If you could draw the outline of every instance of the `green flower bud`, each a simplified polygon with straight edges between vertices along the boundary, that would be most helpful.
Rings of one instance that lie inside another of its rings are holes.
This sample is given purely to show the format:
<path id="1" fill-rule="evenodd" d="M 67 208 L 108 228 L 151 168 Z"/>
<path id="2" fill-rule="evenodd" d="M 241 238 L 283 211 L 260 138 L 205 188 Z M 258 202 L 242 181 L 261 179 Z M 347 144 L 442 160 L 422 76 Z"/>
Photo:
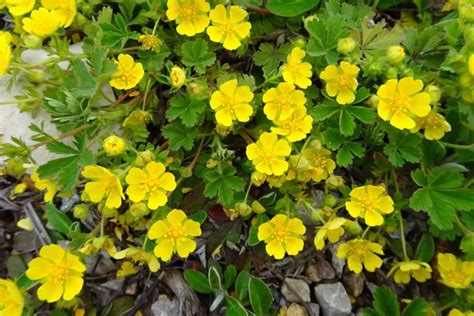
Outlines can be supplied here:
<path id="1" fill-rule="evenodd" d="M 345 226 L 347 232 L 352 235 L 356 235 L 361 233 L 362 232 L 362 228 L 357 221 L 348 221 Z"/>
<path id="2" fill-rule="evenodd" d="M 135 161 L 135 166 L 139 168 L 143 168 L 144 167 L 150 162 L 155 161 L 155 157 L 154 153 L 148 150 L 139 153 Z"/>
<path id="3" fill-rule="evenodd" d="M 425 92 L 427 92 L 430 96 L 431 100 L 430 104 L 434 105 L 438 104 L 441 98 L 441 91 L 438 86 L 434 85 L 435 84 L 430 84 L 425 88 Z"/>
<path id="4" fill-rule="evenodd" d="M 306 45 L 306 41 L 303 37 L 299 37 L 295 42 L 294 40 L 294 47 L 300 47 L 298 48 L 304 49 Z"/>
<path id="5" fill-rule="evenodd" d="M 34 84 L 40 84 L 44 83 L 45 80 L 44 73 L 39 71 L 33 71 L 29 73 L 28 74 L 28 81 Z"/>
<path id="6" fill-rule="evenodd" d="M 88 217 L 89 211 L 89 206 L 85 204 L 77 204 L 79 205 L 75 205 L 73 209 L 73 216 L 78 219 L 80 220 L 84 220 Z"/>
<path id="7" fill-rule="evenodd" d="M 368 105 L 371 107 L 376 109 L 378 106 L 379 101 L 379 97 L 375 94 L 373 94 L 368 100 Z"/>
<path id="8" fill-rule="evenodd" d="M 332 189 L 336 189 L 344 185 L 344 180 L 341 176 L 331 175 L 326 180 L 326 184 L 328 188 Z"/>
<path id="9" fill-rule="evenodd" d="M 251 207 L 253 211 L 257 214 L 260 214 L 265 212 L 266 211 L 262 204 L 261 203 L 257 201 L 253 201 L 251 204 Z"/>
<path id="10" fill-rule="evenodd" d="M 335 206 L 337 201 L 333 194 L 327 194 L 323 196 L 323 201 L 324 205 L 326 205 L 330 207 L 334 207 Z"/>
<path id="11" fill-rule="evenodd" d="M 7 160 L 6 170 L 8 174 L 13 176 L 19 178 L 24 174 L 26 170 L 23 165 L 24 161 L 19 158 L 11 158 Z"/>
<path id="12" fill-rule="evenodd" d="M 470 3 L 460 3 L 458 8 L 459 16 L 461 19 L 467 22 L 474 22 L 474 5 Z"/>
<path id="13" fill-rule="evenodd" d="M 187 90 L 190 95 L 194 98 L 200 100 L 207 98 L 208 92 L 209 94 L 209 89 L 206 81 L 202 80 L 198 80 L 190 83 L 187 86 Z"/>
<path id="14" fill-rule="evenodd" d="M 236 203 L 234 209 L 239 212 L 239 214 L 243 217 L 247 216 L 252 213 L 252 209 L 247 203 L 239 202 L 240 203 Z"/>
<path id="15" fill-rule="evenodd" d="M 219 163 L 218 161 L 213 159 L 209 159 L 207 162 L 206 167 L 209 169 L 213 169 L 217 167 Z"/>
<path id="16" fill-rule="evenodd" d="M 388 59 L 390 63 L 395 64 L 399 63 L 403 60 L 405 56 L 405 53 L 404 48 L 398 45 L 393 45 L 388 48 L 386 54 Z"/>
<path id="17" fill-rule="evenodd" d="M 356 47 L 357 44 L 356 43 L 351 37 L 347 37 L 345 38 L 339 39 L 338 44 L 337 51 L 340 53 L 344 54 L 348 54 L 353 51 Z"/>
<path id="18" fill-rule="evenodd" d="M 386 74 L 386 78 L 391 79 L 397 79 L 398 77 L 398 72 L 397 68 L 393 67 L 390 67 L 387 72 Z"/>
<path id="19" fill-rule="evenodd" d="M 41 37 L 34 35 L 31 34 L 24 36 L 22 42 L 23 46 L 29 49 L 37 49 L 41 47 L 43 40 Z"/>

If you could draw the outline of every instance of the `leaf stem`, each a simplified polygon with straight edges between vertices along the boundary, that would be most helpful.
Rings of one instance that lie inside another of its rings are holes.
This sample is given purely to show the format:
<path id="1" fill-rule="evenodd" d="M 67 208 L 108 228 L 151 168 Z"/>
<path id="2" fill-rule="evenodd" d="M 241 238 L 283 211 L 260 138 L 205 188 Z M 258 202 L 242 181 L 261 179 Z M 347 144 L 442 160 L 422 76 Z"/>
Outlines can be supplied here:
<path id="1" fill-rule="evenodd" d="M 455 144 L 444 142 L 439 142 L 446 147 L 452 148 L 454 149 L 458 149 L 472 151 L 474 152 L 474 144 L 467 145 Z"/>
<path id="2" fill-rule="evenodd" d="M 401 210 L 399 210 L 399 214 L 400 232 L 400 238 L 402 246 L 403 256 L 404 254 L 404 258 L 407 262 L 409 259 L 407 253 L 406 243 L 404 229 L 404 224 Z"/>

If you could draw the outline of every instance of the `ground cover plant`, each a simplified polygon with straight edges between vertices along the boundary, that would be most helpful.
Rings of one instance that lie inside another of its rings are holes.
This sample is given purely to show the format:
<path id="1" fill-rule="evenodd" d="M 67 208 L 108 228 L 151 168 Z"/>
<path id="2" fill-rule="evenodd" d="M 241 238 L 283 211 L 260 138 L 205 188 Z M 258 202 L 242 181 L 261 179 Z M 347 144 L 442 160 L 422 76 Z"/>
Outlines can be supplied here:
<path id="1" fill-rule="evenodd" d="M 209 315 L 342 315 L 472 315 L 474 300 L 474 183 L 471 170 L 474 159 L 474 3 L 469 0 L 430 1 L 248 0 L 1 0 L 0 75 L 8 75 L 7 87 L 22 86 L 16 100 L 0 106 L 16 106 L 34 116 L 45 111 L 50 121 L 29 126 L 33 137 L 0 143 L 0 154 L 5 160 L 0 171 L 0 315 Z M 35 63 L 25 61 L 24 52 L 33 49 L 44 50 L 50 57 Z M 44 147 L 57 158 L 38 164 L 31 154 Z M 52 123 L 59 132 L 54 135 L 45 128 Z"/>

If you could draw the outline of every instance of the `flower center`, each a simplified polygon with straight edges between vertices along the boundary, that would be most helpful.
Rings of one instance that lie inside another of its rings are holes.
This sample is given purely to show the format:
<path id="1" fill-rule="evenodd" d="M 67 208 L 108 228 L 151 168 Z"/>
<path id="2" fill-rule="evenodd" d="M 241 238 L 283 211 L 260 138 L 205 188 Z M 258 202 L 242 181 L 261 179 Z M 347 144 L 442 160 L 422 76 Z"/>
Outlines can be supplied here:
<path id="1" fill-rule="evenodd" d="M 350 89 L 351 87 L 351 79 L 349 76 L 345 75 L 342 75 L 338 77 L 337 82 L 340 89 Z"/>
<path id="2" fill-rule="evenodd" d="M 166 235 L 168 236 L 166 237 L 173 239 L 175 241 L 176 241 L 182 238 L 184 234 L 183 235 L 182 229 L 181 229 L 178 227 L 172 227 L 174 228 L 170 229 Z"/>
<path id="3" fill-rule="evenodd" d="M 67 267 L 63 266 L 57 266 L 52 275 L 52 279 L 54 283 L 64 283 L 67 278 L 68 278 L 69 274 L 69 270 Z"/>
<path id="4" fill-rule="evenodd" d="M 145 182 L 145 186 L 148 192 L 156 190 L 155 189 L 160 187 L 160 182 L 158 178 L 154 177 L 151 177 Z"/>
<path id="5" fill-rule="evenodd" d="M 230 35 L 234 33 L 234 28 L 233 24 L 229 22 L 230 23 L 225 24 L 224 29 L 225 34 Z"/>
<path id="6" fill-rule="evenodd" d="M 276 227 L 274 231 L 274 236 L 278 241 L 283 242 L 287 239 L 288 235 L 288 232 L 285 228 L 281 227 Z"/>
<path id="7" fill-rule="evenodd" d="M 450 271 L 449 271 L 444 279 L 449 280 L 451 283 L 456 284 L 463 284 L 465 281 L 467 277 L 462 271 L 452 270 Z"/>
<path id="8" fill-rule="evenodd" d="M 197 10 L 193 7 L 186 7 L 188 8 L 184 8 L 182 12 L 182 15 L 185 20 L 193 20 L 196 14 L 197 14 Z"/>
<path id="9" fill-rule="evenodd" d="M 361 257 L 365 254 L 367 250 L 366 249 L 365 244 L 361 243 L 352 243 L 352 246 L 351 253 L 360 257 Z"/>
<path id="10" fill-rule="evenodd" d="M 373 197 L 367 196 L 360 200 L 360 204 L 361 203 L 363 209 L 366 211 L 369 211 L 373 209 L 374 201 Z"/>
<path id="11" fill-rule="evenodd" d="M 234 99 L 228 98 L 230 99 L 226 99 L 222 105 L 223 108 L 227 111 L 233 112 L 233 111 L 237 104 Z"/>
<path id="12" fill-rule="evenodd" d="M 391 106 L 392 110 L 395 111 L 403 111 L 408 103 L 408 101 L 409 101 L 407 97 L 399 96 L 399 97 L 392 99 Z"/>

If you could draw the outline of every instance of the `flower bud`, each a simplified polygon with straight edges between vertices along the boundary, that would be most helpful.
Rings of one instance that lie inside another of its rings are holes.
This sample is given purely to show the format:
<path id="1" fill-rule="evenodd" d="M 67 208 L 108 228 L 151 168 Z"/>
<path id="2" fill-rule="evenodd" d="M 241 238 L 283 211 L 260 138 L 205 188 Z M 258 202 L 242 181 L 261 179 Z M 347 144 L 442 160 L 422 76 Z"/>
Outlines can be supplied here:
<path id="1" fill-rule="evenodd" d="M 222 125 L 218 124 L 217 124 L 215 129 L 218 134 L 222 137 L 224 137 L 228 135 L 232 130 L 232 127 L 226 127 Z"/>
<path id="2" fill-rule="evenodd" d="M 182 87 L 186 81 L 186 74 L 185 70 L 180 67 L 176 66 L 173 66 L 170 73 L 170 82 L 173 87 L 178 88 Z"/>
<path id="3" fill-rule="evenodd" d="M 161 40 L 156 36 L 155 35 L 142 34 L 139 38 L 139 42 L 142 43 L 143 47 L 148 50 L 152 50 L 158 52 L 160 49 L 161 44 Z"/>
<path id="4" fill-rule="evenodd" d="M 341 176 L 337 176 L 332 174 L 326 180 L 326 185 L 331 189 L 336 189 L 344 185 L 344 180 Z"/>
<path id="5" fill-rule="evenodd" d="M 33 71 L 28 74 L 28 81 L 34 84 L 40 84 L 44 83 L 45 80 L 44 73 L 39 71 Z"/>
<path id="6" fill-rule="evenodd" d="M 298 47 L 302 49 L 304 49 L 306 45 L 306 41 L 303 37 L 299 37 L 294 43 L 294 47 Z"/>
<path id="7" fill-rule="evenodd" d="M 334 207 L 336 205 L 336 201 L 337 201 L 333 194 L 327 194 L 323 196 L 323 201 L 324 205 L 326 205 L 330 207 Z"/>
<path id="8" fill-rule="evenodd" d="M 194 98 L 198 100 L 201 100 L 207 98 L 209 90 L 208 87 L 207 82 L 204 80 L 198 80 L 193 82 L 192 82 L 187 85 L 187 90 L 190 95 Z"/>
<path id="9" fill-rule="evenodd" d="M 23 37 L 22 43 L 25 48 L 32 49 L 37 49 L 41 47 L 43 40 L 41 37 L 34 35 L 30 34 Z"/>
<path id="10" fill-rule="evenodd" d="M 257 214 L 260 214 L 265 212 L 266 211 L 262 204 L 256 200 L 252 202 L 251 205 L 252 210 Z"/>
<path id="11" fill-rule="evenodd" d="M 240 203 L 236 203 L 234 207 L 237 212 L 243 217 L 247 216 L 252 213 L 252 209 L 247 203 L 239 202 Z"/>
<path id="12" fill-rule="evenodd" d="M 126 145 L 125 141 L 121 138 L 117 136 L 113 135 L 111 135 L 103 141 L 103 148 L 107 155 L 110 156 L 116 156 L 121 154 L 125 151 L 126 147 Z"/>
<path id="13" fill-rule="evenodd" d="M 439 102 L 441 98 L 441 91 L 438 86 L 437 86 L 433 84 L 429 84 L 425 89 L 425 93 L 426 91 L 429 95 L 431 100 L 431 105 L 437 105 Z"/>
<path id="14" fill-rule="evenodd" d="M 139 203 L 134 203 L 130 206 L 129 211 L 132 216 L 137 219 L 139 219 L 146 215 L 150 213 L 150 210 L 145 203 L 141 202 Z"/>
<path id="15" fill-rule="evenodd" d="M 262 185 L 266 180 L 267 177 L 266 174 L 256 171 L 252 173 L 251 178 L 252 184 L 258 187 Z"/>
<path id="16" fill-rule="evenodd" d="M 218 161 L 213 159 L 209 159 L 207 162 L 206 167 L 209 169 L 213 169 L 218 166 L 219 162 Z"/>
<path id="17" fill-rule="evenodd" d="M 323 213 L 321 209 L 317 208 L 318 209 L 312 209 L 311 212 L 311 218 L 316 222 L 321 222 L 321 218 L 324 218 Z"/>
<path id="18" fill-rule="evenodd" d="M 349 234 L 354 235 L 360 234 L 362 232 L 362 228 L 357 221 L 347 221 L 345 225 L 346 230 Z"/>
<path id="19" fill-rule="evenodd" d="M 151 116 L 149 112 L 144 111 L 140 110 L 135 110 L 124 120 L 122 125 L 127 128 L 132 128 L 141 125 L 146 124 L 151 121 Z"/>
<path id="20" fill-rule="evenodd" d="M 135 163 L 134 163 L 136 167 L 141 168 L 145 167 L 149 162 L 155 161 L 155 157 L 154 153 L 148 150 L 146 151 L 140 152 L 135 160 Z"/>
<path id="21" fill-rule="evenodd" d="M 386 78 L 391 79 L 397 79 L 398 77 L 398 71 L 396 67 L 391 67 L 387 70 L 386 74 Z"/>
<path id="22" fill-rule="evenodd" d="M 458 7 L 458 9 L 459 15 L 461 19 L 467 22 L 474 22 L 474 5 L 470 3 L 460 3 Z"/>
<path id="23" fill-rule="evenodd" d="M 344 54 L 348 54 L 353 51 L 356 47 L 356 43 L 351 37 L 347 37 L 345 38 L 339 39 L 337 49 L 338 52 Z"/>
<path id="24" fill-rule="evenodd" d="M 17 158 L 9 158 L 7 162 L 6 169 L 8 174 L 16 177 L 19 178 L 24 174 L 26 170 L 24 166 L 23 167 L 24 162 L 21 159 Z"/>
<path id="25" fill-rule="evenodd" d="M 405 53 L 404 48 L 398 45 L 392 45 L 394 46 L 390 46 L 387 50 L 387 57 L 390 63 L 395 64 L 399 63 L 403 60 L 405 56 Z"/>
<path id="26" fill-rule="evenodd" d="M 85 204 L 77 204 L 79 205 L 75 205 L 73 209 L 73 216 L 78 219 L 80 220 L 84 220 L 88 217 L 89 211 L 89 206 Z"/>
<path id="27" fill-rule="evenodd" d="M 368 100 L 368 105 L 371 107 L 376 109 L 378 106 L 379 101 L 379 97 L 375 94 L 373 94 Z"/>

